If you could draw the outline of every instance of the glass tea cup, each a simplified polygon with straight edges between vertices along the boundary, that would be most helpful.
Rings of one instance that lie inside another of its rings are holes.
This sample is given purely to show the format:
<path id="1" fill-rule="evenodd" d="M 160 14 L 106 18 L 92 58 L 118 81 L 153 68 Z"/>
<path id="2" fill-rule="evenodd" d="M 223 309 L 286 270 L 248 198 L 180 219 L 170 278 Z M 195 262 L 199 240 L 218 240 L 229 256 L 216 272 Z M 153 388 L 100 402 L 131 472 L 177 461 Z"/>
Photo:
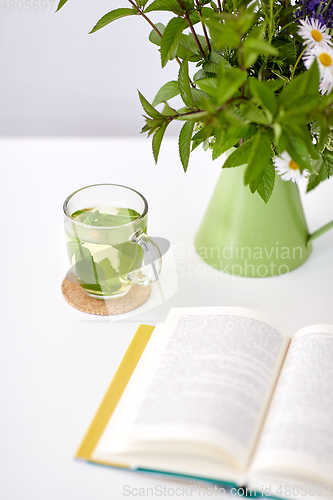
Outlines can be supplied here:
<path id="1" fill-rule="evenodd" d="M 66 245 L 72 271 L 77 281 L 88 295 L 94 298 L 111 299 L 122 297 L 128 293 L 133 284 L 146 286 L 156 281 L 159 277 L 161 270 L 161 254 L 158 247 L 150 237 L 146 235 L 147 227 L 148 204 L 146 200 L 139 192 L 124 186 L 113 184 L 98 184 L 79 189 L 70 195 L 64 203 Z"/>

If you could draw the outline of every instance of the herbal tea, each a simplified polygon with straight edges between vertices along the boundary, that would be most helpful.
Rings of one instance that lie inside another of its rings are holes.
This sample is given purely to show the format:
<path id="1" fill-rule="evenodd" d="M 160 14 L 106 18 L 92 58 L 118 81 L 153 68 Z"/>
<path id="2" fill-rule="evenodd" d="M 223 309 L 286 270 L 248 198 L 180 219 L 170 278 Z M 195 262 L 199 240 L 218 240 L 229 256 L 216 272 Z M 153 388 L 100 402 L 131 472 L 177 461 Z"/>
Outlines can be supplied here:
<path id="1" fill-rule="evenodd" d="M 142 250 L 137 244 L 131 243 L 125 235 L 121 239 L 121 227 L 132 222 L 140 216 L 136 210 L 103 205 L 98 207 L 81 209 L 71 214 L 72 219 L 81 224 L 73 224 L 66 227 L 66 236 L 67 250 L 74 274 L 78 282 L 91 297 L 98 298 L 116 298 L 125 295 L 133 285 L 127 278 L 128 273 L 140 267 L 143 259 Z M 117 238 L 112 237 L 116 231 Z M 147 228 L 142 228 L 144 232 Z"/>

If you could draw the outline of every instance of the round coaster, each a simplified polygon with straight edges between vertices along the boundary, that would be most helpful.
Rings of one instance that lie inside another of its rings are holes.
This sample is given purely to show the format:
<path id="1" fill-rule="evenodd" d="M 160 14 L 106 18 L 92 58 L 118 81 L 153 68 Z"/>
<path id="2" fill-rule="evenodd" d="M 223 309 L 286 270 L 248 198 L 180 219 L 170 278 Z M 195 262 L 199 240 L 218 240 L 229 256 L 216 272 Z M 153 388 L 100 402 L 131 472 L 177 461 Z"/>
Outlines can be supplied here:
<path id="1" fill-rule="evenodd" d="M 96 315 L 105 315 L 103 316 L 122 314 L 136 309 L 143 305 L 149 298 L 151 290 L 151 286 L 143 286 L 133 285 L 129 292 L 125 296 L 115 299 L 94 299 L 86 294 L 79 284 L 77 284 L 73 273 L 69 273 L 63 281 L 62 284 L 62 292 L 65 299 L 71 306 L 83 312 Z"/>

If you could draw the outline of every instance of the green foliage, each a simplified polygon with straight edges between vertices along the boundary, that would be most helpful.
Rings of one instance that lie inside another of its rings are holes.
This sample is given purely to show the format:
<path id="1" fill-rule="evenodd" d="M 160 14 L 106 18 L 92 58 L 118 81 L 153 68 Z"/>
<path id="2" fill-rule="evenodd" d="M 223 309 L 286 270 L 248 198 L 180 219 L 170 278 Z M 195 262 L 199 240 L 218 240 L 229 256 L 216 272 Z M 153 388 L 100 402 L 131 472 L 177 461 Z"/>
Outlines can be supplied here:
<path id="1" fill-rule="evenodd" d="M 56 10 L 56 12 L 58 11 L 64 6 L 67 1 L 68 0 L 60 0 L 60 1 Z"/>
<path id="2" fill-rule="evenodd" d="M 171 99 L 176 96 L 180 93 L 178 81 L 170 81 L 161 87 L 161 88 L 156 95 L 153 101 L 152 105 L 155 106 L 170 99 Z"/>
<path id="3" fill-rule="evenodd" d="M 135 9 L 131 8 L 120 8 L 112 11 L 103 16 L 96 24 L 89 33 L 91 34 L 95 32 L 109 24 L 114 21 L 123 17 L 134 15 L 137 13 Z"/>
<path id="4" fill-rule="evenodd" d="M 190 153 L 190 147 L 192 135 L 193 131 L 194 123 L 189 121 L 184 124 L 181 130 L 179 137 L 179 150 L 180 156 L 184 171 L 187 171 Z"/>
<path id="5" fill-rule="evenodd" d="M 255 180 L 264 171 L 268 164 L 272 153 L 271 148 L 271 144 L 268 132 L 261 130 L 259 130 L 253 139 L 251 150 L 249 151 L 248 164 L 245 174 L 245 184 L 248 184 Z"/>
<path id="6" fill-rule="evenodd" d="M 246 185 L 255 181 L 263 172 L 269 163 L 271 156 L 271 145 L 269 135 L 266 131 L 259 130 L 252 138 L 245 142 L 230 155 L 223 166 L 225 168 L 236 167 L 247 163 L 244 180 Z"/>
<path id="7" fill-rule="evenodd" d="M 154 28 L 150 33 L 149 37 L 149 41 L 154 44 L 160 46 L 161 44 L 161 39 L 165 29 L 165 26 L 161 23 L 156 23 L 155 25 L 156 31 Z M 156 30 L 158 30 L 158 31 L 161 35 L 161 36 L 158 34 Z"/>
<path id="8" fill-rule="evenodd" d="M 153 11 L 170 11 L 176 14 L 177 15 L 182 15 L 183 10 L 180 7 L 177 1 L 178 0 L 154 0 L 145 10 L 146 14 Z"/>
<path id="9" fill-rule="evenodd" d="M 91 254 L 84 258 L 77 257 L 74 268 L 74 273 L 78 281 L 82 287 L 99 292 L 103 292 L 102 291 L 99 281 L 105 281 L 105 276 L 103 268 L 96 264 Z"/>
<path id="10" fill-rule="evenodd" d="M 71 239 L 73 240 L 67 242 L 67 251 L 69 258 L 70 261 L 75 254 L 79 252 L 79 248 L 81 244 L 80 240 L 76 238 Z"/>
<path id="11" fill-rule="evenodd" d="M 140 92 L 138 92 L 139 94 L 140 101 L 145 112 L 152 118 L 160 118 L 162 117 L 161 113 L 158 112 L 144 97 Z"/>
<path id="12" fill-rule="evenodd" d="M 223 63 L 219 63 L 218 69 L 217 82 L 216 104 L 220 106 L 229 100 L 234 96 L 236 92 L 246 80 L 248 76 L 246 72 L 239 68 L 226 69 Z"/>
<path id="13" fill-rule="evenodd" d="M 256 179 L 250 183 L 250 189 L 253 194 L 256 190 L 266 204 L 269 200 L 273 191 L 274 186 L 275 182 L 275 171 L 273 163 L 270 158 L 266 167 Z"/>
<path id="14" fill-rule="evenodd" d="M 170 20 L 163 33 L 161 41 L 161 59 L 162 67 L 164 67 L 168 61 L 174 59 L 177 53 L 178 46 L 183 30 L 186 28 L 187 24 L 186 20 L 180 17 L 177 17 Z"/>
<path id="15" fill-rule="evenodd" d="M 254 64 L 259 56 L 260 55 L 278 56 L 279 53 L 278 50 L 271 45 L 266 41 L 259 38 L 248 37 L 244 42 L 242 48 L 243 55 L 245 68 L 248 68 Z M 241 61 L 242 59 L 242 53 L 241 55 Z"/>
<path id="16" fill-rule="evenodd" d="M 169 123 L 165 122 L 155 131 L 152 142 L 153 156 L 154 154 L 155 163 L 157 163 L 161 144 L 164 134 L 168 124 Z"/>
<path id="17" fill-rule="evenodd" d="M 252 2 L 248 0 L 226 0 L 219 2 L 203 0 L 130 0 L 129 8 L 118 8 L 103 16 L 92 29 L 91 34 L 121 17 L 134 15 L 148 21 L 152 29 L 148 40 L 159 48 L 162 68 L 170 61 L 179 65 L 178 79 L 165 83 L 156 94 L 151 105 L 139 91 L 139 97 L 144 110 L 145 124 L 141 131 L 152 137 L 153 156 L 157 162 L 166 127 L 174 120 L 183 121 L 179 136 L 179 154 L 184 170 L 188 168 L 190 153 L 201 143 L 205 149 L 211 149 L 214 160 L 230 149 L 235 148 L 225 162 L 224 168 L 236 167 L 243 164 L 247 165 L 244 181 L 253 193 L 257 193 L 267 203 L 274 187 L 275 173 L 272 158 L 286 150 L 302 171 L 307 168 L 311 173 L 308 186 L 309 191 L 333 174 L 333 93 L 324 96 L 319 93 L 320 72 L 316 60 L 307 71 L 302 61 L 303 41 L 298 34 L 298 22 L 294 19 L 296 6 L 282 0 Z M 161 23 L 153 23 L 148 14 L 164 11 L 171 13 L 166 27 Z M 179 94 L 183 104 L 181 109 L 173 109 L 167 102 Z M 76 254 L 78 243 L 74 240 L 69 242 L 69 252 Z M 162 113 L 155 108 L 163 102 L 164 106 Z M 57 11 L 68 1 L 60 0 Z M 202 34 L 198 34 L 197 23 Z"/>

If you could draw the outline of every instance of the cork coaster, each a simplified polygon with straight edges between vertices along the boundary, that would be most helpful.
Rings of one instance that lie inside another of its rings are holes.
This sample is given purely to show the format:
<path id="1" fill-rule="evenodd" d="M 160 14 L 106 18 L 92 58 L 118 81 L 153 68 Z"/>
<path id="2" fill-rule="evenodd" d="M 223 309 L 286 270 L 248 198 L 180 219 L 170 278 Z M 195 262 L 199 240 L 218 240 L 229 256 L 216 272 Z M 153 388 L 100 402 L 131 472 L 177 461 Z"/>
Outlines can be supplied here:
<path id="1" fill-rule="evenodd" d="M 86 294 L 79 284 L 77 284 L 73 273 L 69 273 L 63 281 L 62 284 L 62 292 L 65 299 L 71 306 L 83 312 L 90 314 L 107 316 L 127 313 L 140 307 L 148 300 L 151 290 L 151 286 L 143 286 L 133 285 L 129 292 L 125 296 L 115 299 L 110 299 L 106 300 L 100 299 L 94 299 Z"/>

